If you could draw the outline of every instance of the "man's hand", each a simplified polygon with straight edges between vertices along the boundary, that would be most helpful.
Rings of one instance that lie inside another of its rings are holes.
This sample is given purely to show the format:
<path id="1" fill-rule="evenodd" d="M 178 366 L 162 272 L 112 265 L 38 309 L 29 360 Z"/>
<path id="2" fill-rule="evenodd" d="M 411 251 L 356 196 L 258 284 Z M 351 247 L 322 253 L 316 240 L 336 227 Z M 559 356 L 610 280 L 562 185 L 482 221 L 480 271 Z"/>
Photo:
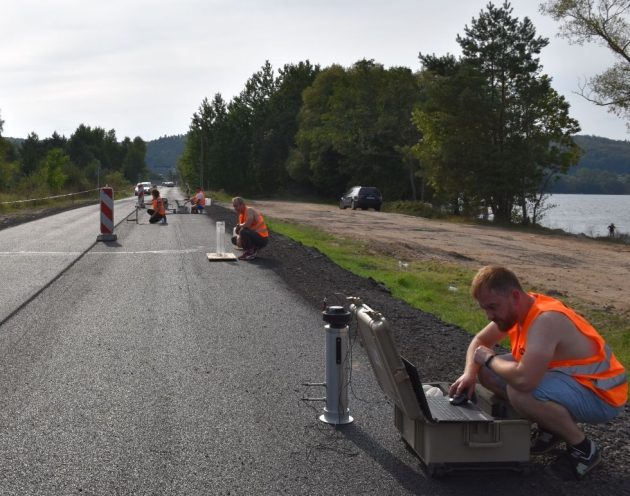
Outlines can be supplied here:
<path id="1" fill-rule="evenodd" d="M 452 384 L 449 390 L 449 396 L 453 397 L 463 393 L 470 399 L 474 391 L 476 382 L 476 374 L 471 375 L 464 373 Z"/>

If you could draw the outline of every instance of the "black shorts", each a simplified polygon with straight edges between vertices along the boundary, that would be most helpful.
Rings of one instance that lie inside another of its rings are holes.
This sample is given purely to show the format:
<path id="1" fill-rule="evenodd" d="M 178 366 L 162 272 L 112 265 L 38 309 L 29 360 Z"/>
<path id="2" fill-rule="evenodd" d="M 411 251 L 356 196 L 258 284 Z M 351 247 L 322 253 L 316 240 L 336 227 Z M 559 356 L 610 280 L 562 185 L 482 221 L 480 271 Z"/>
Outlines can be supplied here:
<path id="1" fill-rule="evenodd" d="M 239 234 L 241 238 L 242 247 L 247 250 L 253 248 L 259 249 L 265 247 L 268 242 L 268 237 L 264 237 L 256 232 L 246 228 L 243 228 Z"/>
<path id="2" fill-rule="evenodd" d="M 147 212 L 151 217 L 149 221 L 151 224 L 156 223 L 165 218 L 165 216 L 159 214 L 159 213 L 152 209 L 147 209 Z"/>

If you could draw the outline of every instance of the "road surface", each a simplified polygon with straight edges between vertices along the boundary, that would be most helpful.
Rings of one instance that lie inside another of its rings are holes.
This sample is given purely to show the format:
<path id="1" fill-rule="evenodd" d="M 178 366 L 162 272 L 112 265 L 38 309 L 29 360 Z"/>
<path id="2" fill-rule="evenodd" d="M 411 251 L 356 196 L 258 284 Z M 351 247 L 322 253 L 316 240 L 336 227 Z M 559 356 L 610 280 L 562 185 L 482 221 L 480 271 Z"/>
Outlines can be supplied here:
<path id="1" fill-rule="evenodd" d="M 33 495 L 145 495 L 303 495 L 490 495 L 563 494 L 556 482 L 504 472 L 487 476 L 489 484 L 480 484 L 478 474 L 429 480 L 417 458 L 406 448 L 393 424 L 392 407 L 379 389 L 362 348 L 353 342 L 351 357 L 352 372 L 349 402 L 354 423 L 338 428 L 319 422 L 324 403 L 304 401 L 305 397 L 323 397 L 322 387 L 305 387 L 304 382 L 322 382 L 325 376 L 324 331 L 321 313 L 291 291 L 265 256 L 251 262 L 208 262 L 204 254 L 216 246 L 214 221 L 211 215 L 170 215 L 168 225 L 148 225 L 148 216 L 142 215 L 139 223 L 122 221 L 116 228 L 117 242 L 93 244 L 95 229 L 91 222 L 83 226 L 80 216 L 47 219 L 52 234 L 45 241 L 33 239 L 38 226 L 0 230 L 0 240 L 10 262 L 3 265 L 3 277 L 31 280 L 31 287 L 5 304 L 6 293 L 0 295 L 4 308 L 19 305 L 0 325 L 0 494 Z"/>

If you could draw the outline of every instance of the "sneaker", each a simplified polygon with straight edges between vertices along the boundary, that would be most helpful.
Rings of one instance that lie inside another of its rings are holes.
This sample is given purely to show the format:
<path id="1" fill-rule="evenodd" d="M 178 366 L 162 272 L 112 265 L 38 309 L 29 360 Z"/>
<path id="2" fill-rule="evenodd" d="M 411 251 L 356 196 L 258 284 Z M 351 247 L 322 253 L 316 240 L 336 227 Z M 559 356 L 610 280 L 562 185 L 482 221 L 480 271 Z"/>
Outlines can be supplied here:
<path id="1" fill-rule="evenodd" d="M 245 259 L 246 260 L 252 260 L 256 258 L 258 249 L 254 248 L 248 251 L 250 252 Z"/>
<path id="2" fill-rule="evenodd" d="M 589 439 L 590 445 L 590 452 L 588 456 L 584 453 L 578 450 L 573 447 L 569 447 L 568 454 L 573 466 L 577 478 L 581 479 L 601 462 L 601 455 L 599 450 L 593 441 Z"/>
<path id="3" fill-rule="evenodd" d="M 534 456 L 544 454 L 549 452 L 562 442 L 562 439 L 554 434 L 539 428 L 532 432 L 530 444 L 530 454 Z"/>
<path id="4" fill-rule="evenodd" d="M 255 258 L 255 254 L 253 250 L 250 249 L 243 252 L 238 258 L 238 260 L 250 260 L 254 258 Z"/>
<path id="5" fill-rule="evenodd" d="M 559 479 L 565 481 L 578 480 L 582 479 L 593 469 L 601 463 L 601 454 L 594 442 L 590 441 L 590 454 L 587 456 L 582 452 L 571 447 L 564 453 L 551 463 L 545 467 L 545 473 Z"/>

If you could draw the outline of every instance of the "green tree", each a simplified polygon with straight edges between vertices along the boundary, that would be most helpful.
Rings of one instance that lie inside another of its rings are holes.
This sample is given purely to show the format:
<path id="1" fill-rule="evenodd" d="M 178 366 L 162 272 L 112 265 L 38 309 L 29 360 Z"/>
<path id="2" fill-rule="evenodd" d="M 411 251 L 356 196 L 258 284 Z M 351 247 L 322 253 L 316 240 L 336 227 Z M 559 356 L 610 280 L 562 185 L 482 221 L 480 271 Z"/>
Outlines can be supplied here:
<path id="1" fill-rule="evenodd" d="M 81 124 L 70 137 L 67 148 L 68 153 L 72 161 L 79 167 L 84 169 L 95 160 L 100 163 L 102 175 L 109 170 L 121 170 L 123 164 L 123 160 L 127 152 L 118 144 L 115 131 L 111 130 L 106 132 L 103 128 L 97 127 L 94 128 Z"/>
<path id="2" fill-rule="evenodd" d="M 226 106 L 220 94 L 216 94 L 211 102 L 205 97 L 198 109 L 193 115 L 191 121 L 184 151 L 178 165 L 179 175 L 191 191 L 198 185 L 204 188 L 211 187 L 218 189 L 225 187 L 226 182 L 225 177 L 229 172 L 229 161 L 222 162 L 227 148 L 222 147 L 227 143 L 221 143 L 220 135 L 226 132 L 223 125 L 226 113 Z"/>
<path id="3" fill-rule="evenodd" d="M 243 186 L 243 190 L 250 194 L 275 191 L 277 186 L 273 176 L 273 134 L 268 124 L 271 117 L 270 100 L 276 89 L 276 80 L 273 69 L 270 63 L 266 61 L 259 71 L 253 74 L 246 83 L 245 88 L 236 100 L 237 104 L 230 111 L 240 114 L 241 119 L 247 118 L 247 125 L 242 126 L 243 136 L 249 136 L 249 153 L 244 162 L 244 175 L 246 182 Z"/>
<path id="4" fill-rule="evenodd" d="M 110 171 L 105 175 L 103 179 L 103 183 L 113 188 L 115 195 L 116 191 L 123 190 L 129 184 L 128 180 L 121 171 Z"/>
<path id="5" fill-rule="evenodd" d="M 581 45 L 585 42 L 591 42 L 603 45 L 612 52 L 616 60 L 615 64 L 600 74 L 590 78 L 580 90 L 582 96 L 597 105 L 608 107 L 609 111 L 628 120 L 630 116 L 630 26 L 628 19 L 630 12 L 630 0 L 548 0 L 540 5 L 541 12 L 550 16 L 561 24 L 560 35 L 572 42 Z"/>
<path id="6" fill-rule="evenodd" d="M 15 183 L 19 176 L 19 166 L 12 158 L 14 154 L 13 145 L 7 140 L 2 137 L 4 121 L 0 118 L 0 191 L 8 191 Z"/>
<path id="7" fill-rule="evenodd" d="M 10 191 L 13 186 L 17 183 L 20 175 L 20 170 L 17 162 L 8 162 L 0 153 L 0 191 Z M 1 154 L 2 145 L 0 142 L 0 152 Z"/>
<path id="8" fill-rule="evenodd" d="M 64 173 L 64 169 L 68 168 L 70 161 L 69 156 L 60 148 L 54 148 L 48 152 L 42 165 L 48 186 L 53 193 L 59 193 L 66 182 L 68 176 Z"/>
<path id="9" fill-rule="evenodd" d="M 437 195 L 436 200 L 451 204 L 454 214 L 460 214 L 463 207 L 472 210 L 484 203 L 486 186 L 483 178 L 491 173 L 493 153 L 491 130 L 493 115 L 484 78 L 472 64 L 457 60 L 451 55 L 440 57 L 419 54 L 424 69 L 420 75 L 424 98 L 413 113 L 413 120 L 422 134 L 422 139 L 413 147 L 422 163 L 429 184 Z"/>
<path id="10" fill-rule="evenodd" d="M 304 102 L 300 117 L 300 128 L 297 135 L 298 152 L 294 152 L 290 158 L 289 169 L 292 177 L 304 177 L 307 170 L 310 180 L 319 191 L 329 196 L 334 196 L 342 192 L 350 183 L 375 185 L 380 187 L 387 198 L 401 198 L 410 193 L 408 168 L 409 163 L 405 155 L 405 147 L 410 146 L 418 140 L 418 133 L 411 123 L 411 111 L 419 96 L 417 80 L 408 68 L 387 69 L 371 60 L 360 60 L 347 70 L 339 66 L 332 66 L 320 72 L 311 86 L 304 93 Z"/>
<path id="11" fill-rule="evenodd" d="M 261 116 L 258 133 L 259 138 L 256 153 L 257 159 L 254 163 L 257 176 L 257 183 L 261 191 L 272 192 L 285 189 L 290 181 L 286 166 L 290 151 L 295 145 L 295 138 L 298 128 L 298 115 L 302 105 L 302 94 L 312 83 L 319 71 L 319 66 L 312 66 L 308 60 L 297 64 L 287 64 L 280 69 L 274 84 L 274 91 L 270 96 L 264 112 Z"/>
<path id="12" fill-rule="evenodd" d="M 0 116 L 0 191 L 6 191 L 13 180 L 16 172 L 13 169 L 9 163 L 8 159 L 10 143 L 2 137 L 3 128 L 4 122 Z"/>
<path id="13" fill-rule="evenodd" d="M 559 174 L 566 172 L 571 165 L 577 162 L 578 152 L 571 136 L 580 130 L 577 122 L 569 116 L 569 107 L 565 100 L 552 89 L 548 76 L 543 75 L 538 56 L 549 41 L 536 35 L 534 26 L 527 17 L 522 22 L 513 17 L 509 1 L 498 8 L 490 3 L 457 40 L 463 51 L 462 60 L 420 56 L 428 75 L 428 97 L 414 117 L 424 137 L 416 148 L 429 166 L 433 184 L 449 195 L 459 208 L 460 204 L 488 205 L 498 222 L 511 222 L 515 205 L 521 209 L 520 218 L 523 223 L 532 220 L 530 208 L 541 211 L 542 189 Z"/>
<path id="14" fill-rule="evenodd" d="M 56 148 L 60 149 L 65 150 L 67 149 L 68 141 L 64 136 L 60 136 L 57 132 L 53 132 L 50 138 L 46 138 L 41 140 L 41 144 L 44 154 L 46 154 L 50 151 Z"/>
<path id="15" fill-rule="evenodd" d="M 136 137 L 132 142 L 129 138 L 125 138 L 123 147 L 126 152 L 122 161 L 122 174 L 130 183 L 139 182 L 138 178 L 145 176 L 148 172 L 145 160 L 146 152 L 146 144 L 140 137 Z M 108 173 L 116 171 L 109 168 Z"/>
<path id="16" fill-rule="evenodd" d="M 27 137 L 20 148 L 20 157 L 22 174 L 26 177 L 36 171 L 44 157 L 41 144 L 38 135 L 32 131 Z"/>
<path id="17" fill-rule="evenodd" d="M 336 90 L 342 86 L 346 71 L 340 65 L 332 65 L 319 73 L 311 86 L 306 89 L 303 94 L 303 105 L 299 115 L 299 128 L 296 138 L 297 149 L 291 153 L 288 165 L 289 174 L 294 180 L 311 183 L 320 191 L 331 193 L 344 188 L 349 178 L 341 164 L 342 156 L 334 149 L 333 138 L 334 129 L 331 123 L 332 114 L 330 101 L 333 97 Z"/>

